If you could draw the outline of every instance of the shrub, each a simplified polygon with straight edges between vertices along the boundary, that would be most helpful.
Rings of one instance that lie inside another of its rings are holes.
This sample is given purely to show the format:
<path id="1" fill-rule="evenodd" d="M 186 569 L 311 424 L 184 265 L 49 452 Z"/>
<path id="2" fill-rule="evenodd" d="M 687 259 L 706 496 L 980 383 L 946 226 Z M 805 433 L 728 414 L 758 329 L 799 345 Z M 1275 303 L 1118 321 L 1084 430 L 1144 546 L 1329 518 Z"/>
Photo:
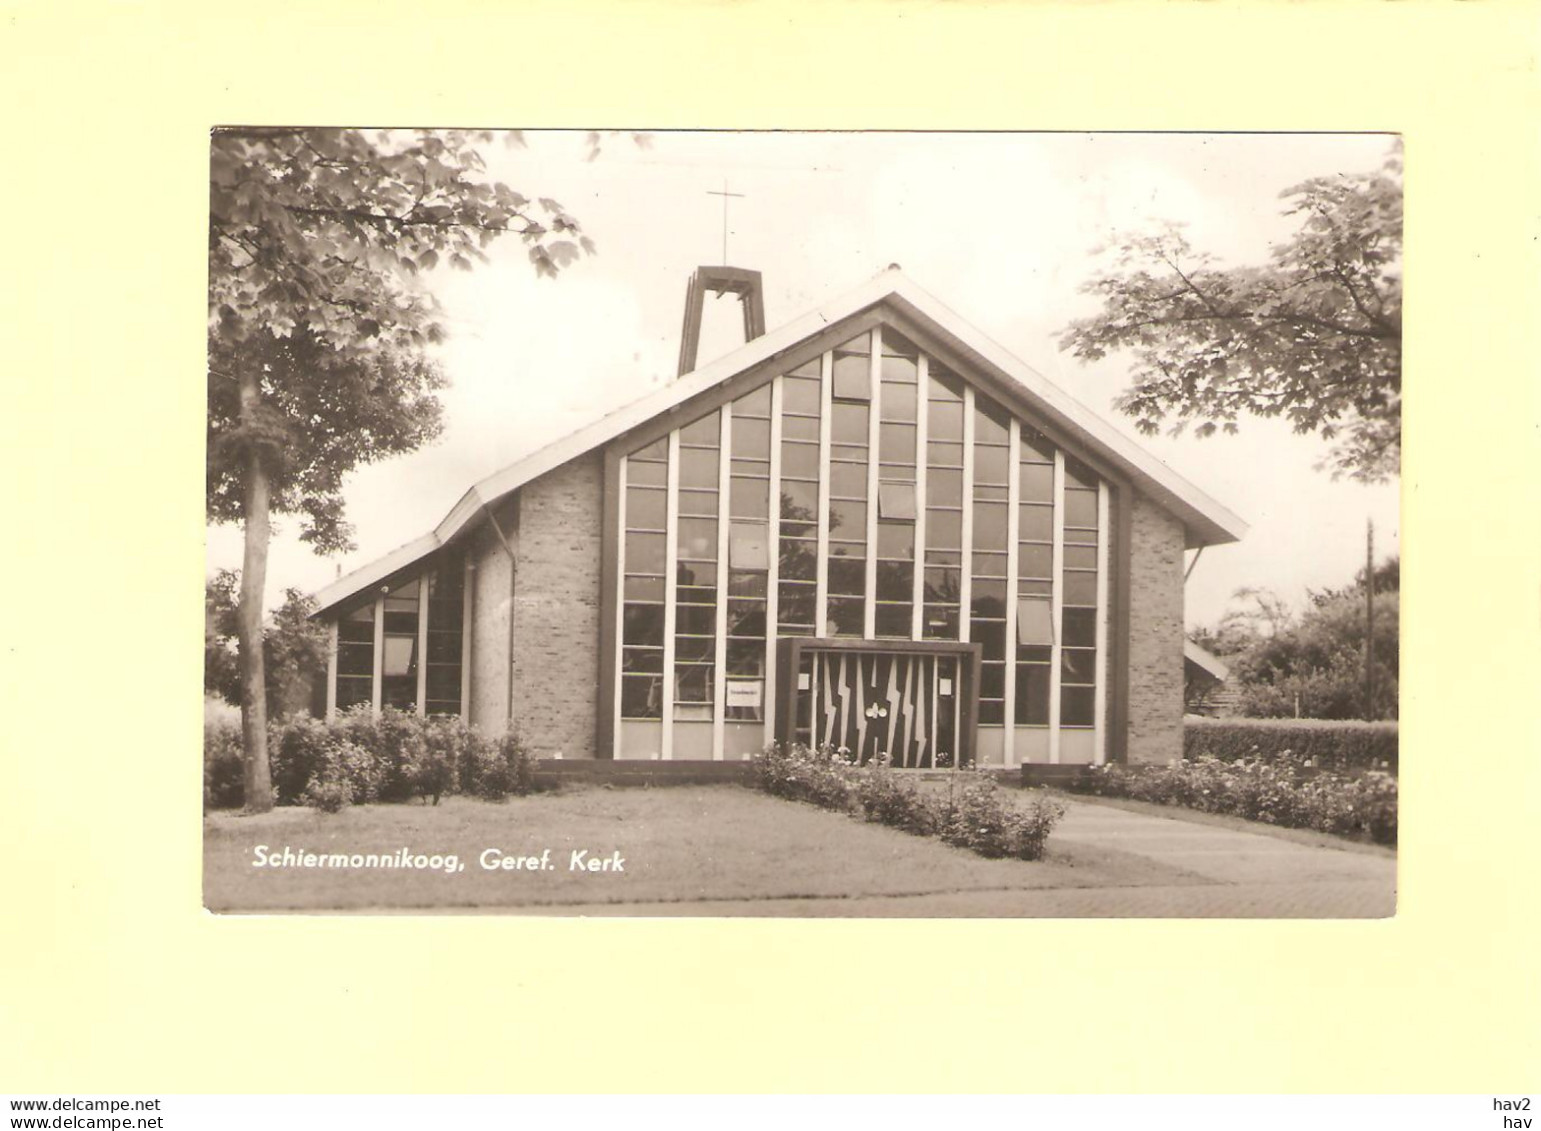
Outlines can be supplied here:
<path id="1" fill-rule="evenodd" d="M 1284 759 L 1310 763 L 1315 767 L 1340 772 L 1376 769 L 1394 772 L 1398 769 L 1398 726 L 1396 722 L 1333 721 L 1309 719 L 1214 719 L 1188 718 L 1184 727 L 1184 757 L 1192 762 L 1207 756 L 1225 762 L 1264 759 Z"/>
<path id="2" fill-rule="evenodd" d="M 856 804 L 865 819 L 918 835 L 933 835 L 937 830 L 937 807 L 911 783 L 903 779 L 884 762 L 861 771 L 857 777 L 854 793 Z"/>
<path id="3" fill-rule="evenodd" d="M 468 746 L 467 772 L 462 779 L 462 791 L 489 801 L 500 801 L 510 794 L 524 796 L 533 790 L 535 762 L 514 734 L 506 734 L 496 739 L 479 738 Z"/>
<path id="4" fill-rule="evenodd" d="M 774 795 L 807 802 L 826 809 L 848 810 L 852 802 L 852 785 L 848 777 L 853 769 L 853 763 L 845 752 L 826 746 L 814 750 L 800 744 L 785 747 L 773 743 L 753 759 L 751 777 L 756 786 Z"/>
<path id="5" fill-rule="evenodd" d="M 1048 834 L 1064 813 L 1064 805 L 1040 792 L 1025 809 L 1003 794 L 993 779 L 983 774 L 965 773 L 968 783 L 953 797 L 932 796 L 891 768 L 885 757 L 864 767 L 856 765 L 846 752 L 826 747 L 815 751 L 796 743 L 790 747 L 770 746 L 753 760 L 751 782 L 756 787 L 777 796 L 811 803 L 827 809 L 859 813 L 863 818 L 916 835 L 940 836 L 945 842 L 991 857 L 1010 857 L 1027 860 L 1041 859 Z"/>
<path id="6" fill-rule="evenodd" d="M 269 729 L 269 748 L 270 771 L 277 805 L 306 804 L 302 797 L 310 783 L 324 768 L 328 749 L 336 740 L 332 729 L 319 719 L 299 715 Z M 359 801 L 367 800 L 370 792 L 367 786 L 358 792 Z"/>
<path id="7" fill-rule="evenodd" d="M 1045 794 L 1037 794 L 1027 811 L 1002 798 L 998 785 L 989 777 L 979 776 L 961 790 L 950 802 L 944 802 L 939 834 L 945 842 L 967 848 L 989 858 L 1009 857 L 1034 861 L 1042 857 L 1047 837 L 1064 813 L 1064 805 Z"/>
<path id="8" fill-rule="evenodd" d="M 243 804 L 244 791 L 243 776 L 243 743 L 238 713 L 232 720 L 226 712 L 211 716 L 207 711 L 204 726 L 204 778 L 203 801 L 205 810 L 239 807 Z"/>
<path id="9" fill-rule="evenodd" d="M 1286 827 L 1305 828 L 1328 833 L 1366 837 L 1380 844 L 1396 844 L 1398 780 L 1390 773 L 1376 770 L 1353 774 L 1319 770 L 1286 753 L 1277 757 L 1226 762 L 1208 756 L 1164 766 L 1104 765 L 1067 784 L 1070 790 L 1192 808 L 1201 811 L 1238 816 Z"/>

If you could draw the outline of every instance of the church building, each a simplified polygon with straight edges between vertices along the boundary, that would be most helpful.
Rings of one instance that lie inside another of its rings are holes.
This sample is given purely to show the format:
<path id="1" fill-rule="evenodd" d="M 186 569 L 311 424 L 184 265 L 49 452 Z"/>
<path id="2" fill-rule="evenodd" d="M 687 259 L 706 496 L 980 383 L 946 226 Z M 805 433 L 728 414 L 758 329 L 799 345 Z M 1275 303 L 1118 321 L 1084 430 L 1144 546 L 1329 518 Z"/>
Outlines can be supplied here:
<path id="1" fill-rule="evenodd" d="M 459 715 L 490 733 L 513 727 L 535 755 L 571 759 L 743 760 L 775 740 L 829 744 L 865 759 L 885 753 L 901 768 L 1167 761 L 1181 756 L 1184 685 L 1184 550 L 1237 541 L 1246 524 L 891 267 L 853 291 L 766 333 L 759 274 L 736 268 L 701 268 L 690 281 L 679 378 L 474 484 L 433 530 L 321 591 L 316 616 L 329 626 L 328 713 L 360 704 Z M 695 365 L 704 296 L 731 292 L 743 305 L 746 343 L 710 364 Z"/>

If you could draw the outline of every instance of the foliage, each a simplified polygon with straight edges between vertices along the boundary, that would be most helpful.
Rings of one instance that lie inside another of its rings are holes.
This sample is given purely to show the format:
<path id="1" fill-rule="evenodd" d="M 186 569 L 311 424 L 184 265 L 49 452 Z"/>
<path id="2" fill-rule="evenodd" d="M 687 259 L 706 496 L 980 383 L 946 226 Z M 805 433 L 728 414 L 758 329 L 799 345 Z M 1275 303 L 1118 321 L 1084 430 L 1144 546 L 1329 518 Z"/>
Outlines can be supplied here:
<path id="1" fill-rule="evenodd" d="M 206 710 L 204 725 L 203 803 L 206 810 L 238 807 L 242 800 L 242 760 L 241 733 L 239 721 L 226 715 L 212 715 Z"/>
<path id="2" fill-rule="evenodd" d="M 1298 617 L 1268 592 L 1243 588 L 1235 596 L 1246 603 L 1229 611 L 1215 628 L 1198 630 L 1190 634 L 1197 644 L 1226 657 L 1230 672 L 1228 683 L 1239 690 L 1237 709 L 1245 716 L 1264 718 L 1356 719 L 1365 716 L 1364 661 L 1366 634 L 1364 571 L 1360 570 L 1351 586 L 1309 592 L 1309 604 Z M 1373 682 L 1374 698 L 1371 712 L 1375 718 L 1396 719 L 1399 709 L 1399 560 L 1394 556 L 1376 567 Z"/>
<path id="3" fill-rule="evenodd" d="M 273 487 L 273 511 L 304 516 L 302 537 L 326 551 L 349 546 L 340 490 L 345 474 L 358 465 L 414 449 L 438 433 L 441 375 L 423 351 L 444 338 L 444 320 L 420 277 L 440 264 L 466 270 L 487 258 L 484 248 L 508 233 L 524 241 L 536 273 L 552 276 L 592 247 L 574 219 L 553 199 L 534 200 L 481 176 L 485 166 L 477 147 L 493 140 L 490 132 L 243 128 L 214 130 L 211 149 L 209 327 L 208 508 L 211 521 L 241 521 L 247 452 L 259 448 Z M 242 412 L 237 376 L 243 366 L 261 373 L 261 410 Z"/>
<path id="4" fill-rule="evenodd" d="M 936 836 L 946 842 L 991 858 L 1041 859 L 1048 834 L 1064 813 L 1063 805 L 1040 792 L 1023 805 L 1012 802 L 989 775 L 966 772 L 962 789 L 945 795 L 927 793 L 913 780 L 892 769 L 886 757 L 859 766 L 847 751 L 824 747 L 814 750 L 800 744 L 769 746 L 753 760 L 751 780 L 756 787 L 779 796 L 853 814 L 918 836 Z"/>
<path id="5" fill-rule="evenodd" d="M 515 735 L 506 734 L 497 739 L 473 744 L 470 750 L 466 773 L 463 777 L 462 791 L 489 801 L 502 801 L 509 795 L 524 796 L 534 789 L 534 761 Z"/>
<path id="6" fill-rule="evenodd" d="M 454 716 L 425 717 L 388 708 L 376 716 L 365 705 L 340 714 L 332 724 L 302 714 L 274 724 L 269 737 L 274 800 L 277 805 L 309 805 L 333 812 L 332 804 L 421 801 L 437 805 L 443 796 L 463 793 L 492 800 L 533 791 L 535 762 L 514 736 L 489 737 Z M 205 807 L 212 809 L 242 804 L 242 754 L 239 724 L 227 717 L 205 719 Z"/>
<path id="7" fill-rule="evenodd" d="M 311 710 L 326 672 L 327 646 L 325 630 L 309 618 L 315 607 L 312 598 L 297 589 L 288 588 L 282 605 L 272 613 L 263 629 L 264 672 L 268 714 L 275 719 Z M 204 690 L 239 706 L 241 694 L 240 668 L 236 649 L 238 572 L 222 569 L 206 579 Z"/>
<path id="8" fill-rule="evenodd" d="M 1402 183 L 1400 157 L 1393 157 L 1376 173 L 1313 178 L 1285 190 L 1283 215 L 1298 219 L 1294 234 L 1273 248 L 1267 264 L 1227 268 L 1190 245 L 1177 225 L 1157 234 L 1123 238 L 1107 268 L 1083 288 L 1103 304 L 1099 314 L 1068 326 L 1060 344 L 1086 362 L 1123 349 L 1133 354 L 1132 384 L 1116 403 L 1145 432 L 1154 433 L 1169 419 L 1177 433 L 1197 419 L 1196 435 L 1237 431 L 1240 416 L 1285 417 L 1298 433 L 1316 433 L 1336 443 L 1326 461 L 1335 473 L 1374 483 L 1398 473 L 1401 424 Z"/>
<path id="9" fill-rule="evenodd" d="M 1283 760 L 1300 762 L 1304 766 L 1346 773 L 1374 769 L 1396 773 L 1399 763 L 1398 726 L 1396 722 L 1332 721 L 1308 719 L 1189 719 L 1184 724 L 1184 757 L 1192 762 L 1207 757 L 1226 762 Z"/>
<path id="10" fill-rule="evenodd" d="M 1064 816 L 1064 805 L 1041 791 L 1036 793 L 1026 810 L 1003 799 L 1001 789 L 993 779 L 981 775 L 976 777 L 951 799 L 939 803 L 939 836 L 944 842 L 969 849 L 984 856 L 1036 860 L 1042 857 L 1046 840 L 1053 827 Z"/>
<path id="11" fill-rule="evenodd" d="M 1315 769 L 1299 758 L 1281 757 L 1224 762 L 1208 756 L 1192 761 L 1177 761 L 1167 766 L 1127 766 L 1111 764 L 1093 768 L 1067 785 L 1073 791 L 1185 807 L 1205 812 L 1232 815 L 1285 827 L 1306 828 L 1326 833 L 1364 837 L 1383 844 L 1396 844 L 1398 787 L 1396 776 L 1376 770 L 1350 774 Z"/>

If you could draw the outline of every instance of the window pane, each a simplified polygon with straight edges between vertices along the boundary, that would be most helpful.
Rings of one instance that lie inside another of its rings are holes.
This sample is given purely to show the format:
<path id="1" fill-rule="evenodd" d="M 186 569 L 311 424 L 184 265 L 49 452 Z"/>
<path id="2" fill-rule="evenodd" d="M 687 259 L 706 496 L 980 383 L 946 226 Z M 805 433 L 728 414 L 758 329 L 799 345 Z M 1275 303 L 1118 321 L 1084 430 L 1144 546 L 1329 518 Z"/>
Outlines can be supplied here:
<path id="1" fill-rule="evenodd" d="M 983 396 L 976 396 L 975 439 L 977 443 L 999 444 L 1004 445 L 1008 440 L 1009 417 L 1003 410 Z"/>
<path id="2" fill-rule="evenodd" d="M 915 595 L 915 567 L 909 562 L 878 562 L 877 591 L 878 601 L 910 601 Z"/>
<path id="3" fill-rule="evenodd" d="M 1051 506 L 1023 505 L 1019 513 L 1019 538 L 1024 541 L 1033 541 L 1050 542 L 1053 537 L 1053 514 Z"/>
<path id="4" fill-rule="evenodd" d="M 1024 424 L 1019 427 L 1023 461 L 1036 461 L 1052 465 L 1054 449 L 1052 443 L 1032 426 Z"/>
<path id="5" fill-rule="evenodd" d="M 1070 527 L 1086 527 L 1095 528 L 1097 524 L 1097 496 L 1095 492 L 1068 489 L 1065 493 L 1065 526 Z"/>
<path id="6" fill-rule="evenodd" d="M 940 605 L 926 604 L 924 612 L 924 636 L 929 639 L 943 639 L 956 640 L 958 636 L 958 610 L 956 605 Z"/>
<path id="7" fill-rule="evenodd" d="M 622 676 L 622 715 L 626 718 L 660 718 L 662 702 L 662 675 L 631 675 Z"/>
<path id="8" fill-rule="evenodd" d="M 862 636 L 864 629 L 864 602 L 859 598 L 832 598 L 828 599 L 829 613 L 829 622 L 825 629 L 832 635 L 843 635 Z"/>
<path id="9" fill-rule="evenodd" d="M 1064 581 L 1064 604 L 1069 605 L 1096 606 L 1096 577 L 1095 573 L 1067 572 Z"/>
<path id="10" fill-rule="evenodd" d="M 976 503 L 974 512 L 973 545 L 976 550 L 1005 550 L 1007 542 L 1007 505 L 999 503 Z"/>
<path id="11" fill-rule="evenodd" d="M 1016 720 L 1019 725 L 1047 725 L 1049 718 L 1050 670 L 1048 665 L 1019 663 L 1016 670 Z"/>
<path id="12" fill-rule="evenodd" d="M 733 413 L 735 420 L 742 416 L 769 417 L 771 404 L 771 385 L 767 383 L 752 392 L 746 394 L 734 402 Z"/>
<path id="13" fill-rule="evenodd" d="M 912 484 L 889 483 L 879 483 L 879 518 L 887 520 L 907 520 L 912 522 L 916 519 L 915 488 Z"/>
<path id="14" fill-rule="evenodd" d="M 963 464 L 963 445 L 955 442 L 943 442 L 928 438 L 927 451 L 928 467 L 950 467 L 961 468 Z"/>
<path id="15" fill-rule="evenodd" d="M 718 412 L 714 411 L 708 415 L 682 427 L 680 431 L 680 441 L 682 445 L 701 445 L 716 448 L 720 442 L 720 422 Z"/>
<path id="16" fill-rule="evenodd" d="M 730 568 L 737 570 L 769 570 L 769 559 L 767 542 L 768 536 L 766 528 L 756 525 L 733 523 L 730 529 Z"/>
<path id="17" fill-rule="evenodd" d="M 910 559 L 914 557 L 914 524 L 907 522 L 881 522 L 878 527 L 877 556 L 881 558 L 893 558 Z"/>
<path id="18" fill-rule="evenodd" d="M 1088 686 L 1073 686 L 1061 688 L 1061 726 L 1093 726 L 1095 721 L 1095 689 Z"/>
<path id="19" fill-rule="evenodd" d="M 630 487 L 627 492 L 627 508 L 625 526 L 661 530 L 665 529 L 666 491 L 654 489 Z"/>
<path id="20" fill-rule="evenodd" d="M 663 463 L 640 462 L 634 458 L 628 460 L 626 472 L 628 485 L 644 485 L 665 486 L 667 481 L 667 465 Z"/>
<path id="21" fill-rule="evenodd" d="M 820 433 L 819 420 L 815 418 L 799 416 L 786 416 L 783 421 L 782 439 L 817 441 Z"/>
<path id="22" fill-rule="evenodd" d="M 963 405 L 958 402 L 942 402 L 932 401 L 929 406 L 928 429 L 928 438 L 939 441 L 961 441 L 963 437 Z"/>
<path id="23" fill-rule="evenodd" d="M 345 676 L 350 675 L 372 677 L 373 669 L 373 642 L 361 643 L 338 643 L 338 674 Z"/>
<path id="24" fill-rule="evenodd" d="M 1065 608 L 1063 612 L 1063 626 L 1064 644 L 1068 647 L 1094 647 L 1096 642 L 1096 610 L 1088 608 Z"/>
<path id="25" fill-rule="evenodd" d="M 1063 683 L 1088 684 L 1095 682 L 1095 649 L 1067 648 L 1061 650 L 1061 670 Z"/>
<path id="26" fill-rule="evenodd" d="M 783 477 L 804 480 L 817 480 L 819 476 L 819 450 L 817 445 L 798 442 L 787 442 L 783 444 L 782 473 Z"/>
<path id="27" fill-rule="evenodd" d="M 661 646 L 663 641 L 664 607 L 660 605 L 626 604 L 623 614 L 623 643 Z"/>
<path id="28" fill-rule="evenodd" d="M 865 592 L 865 559 L 833 555 L 828 562 L 828 576 L 827 580 L 829 592 L 839 594 L 860 595 Z"/>
<path id="29" fill-rule="evenodd" d="M 910 638 L 911 633 L 911 606 L 904 605 L 878 604 L 875 610 L 875 635 L 882 637 Z"/>
<path id="30" fill-rule="evenodd" d="M 929 503 L 956 506 L 960 505 L 962 490 L 962 471 L 956 470 L 933 469 L 928 471 L 927 480 L 927 499 Z"/>
<path id="31" fill-rule="evenodd" d="M 1023 463 L 1020 467 L 1021 500 L 1025 502 L 1052 502 L 1053 465 L 1030 463 Z"/>
<path id="32" fill-rule="evenodd" d="M 735 415 L 732 421 L 732 455 L 736 458 L 768 458 L 770 443 L 770 426 L 768 420 L 746 418 Z"/>
<path id="33" fill-rule="evenodd" d="M 832 395 L 837 400 L 844 399 L 866 401 L 870 399 L 870 362 L 866 355 L 848 355 L 836 352 L 834 361 Z"/>
<path id="34" fill-rule="evenodd" d="M 797 413 L 815 416 L 820 413 L 820 381 L 816 375 L 812 379 L 789 377 L 783 379 L 783 411 L 789 413 Z M 819 363 L 816 359 L 812 364 L 816 371 Z"/>
<path id="35" fill-rule="evenodd" d="M 1065 545 L 1064 550 L 1064 564 L 1066 568 L 1089 569 L 1095 570 L 1097 563 L 1097 550 L 1095 546 L 1073 545 Z"/>
<path id="36" fill-rule="evenodd" d="M 703 559 L 709 561 L 717 560 L 717 523 L 715 519 L 705 518 L 681 518 L 679 522 L 680 536 L 678 546 L 679 557 L 683 560 Z"/>
<path id="37" fill-rule="evenodd" d="M 684 488 L 713 488 L 717 487 L 718 471 L 718 452 L 714 449 L 682 449 L 680 453 L 680 485 Z"/>
<path id="38" fill-rule="evenodd" d="M 622 660 L 622 672 L 661 673 L 663 653 L 661 649 L 628 647 L 623 649 Z"/>
<path id="39" fill-rule="evenodd" d="M 666 461 L 668 453 L 668 443 L 666 437 L 662 437 L 630 454 L 632 460 L 644 460 L 661 462 Z"/>
<path id="40" fill-rule="evenodd" d="M 765 479 L 736 477 L 731 480 L 730 513 L 734 518 L 767 518 L 769 513 L 769 481 Z"/>
<path id="41" fill-rule="evenodd" d="M 779 569 L 780 577 L 785 580 L 814 581 L 816 573 L 816 543 L 810 541 L 782 539 L 779 556 Z"/>
<path id="42" fill-rule="evenodd" d="M 1019 576 L 1038 579 L 1049 579 L 1052 574 L 1052 546 L 1036 543 L 1019 545 Z"/>
<path id="43" fill-rule="evenodd" d="M 863 404 L 836 403 L 832 406 L 831 433 L 833 443 L 863 446 L 867 444 L 868 434 L 869 408 Z"/>
<path id="44" fill-rule="evenodd" d="M 1003 485 L 1008 483 L 1009 449 L 982 445 L 976 445 L 975 462 L 975 483 Z"/>
<path id="45" fill-rule="evenodd" d="M 1029 646 L 1051 646 L 1053 641 L 1051 604 L 1047 599 L 1025 598 L 1018 601 L 1017 634 L 1018 645 Z"/>
<path id="46" fill-rule="evenodd" d="M 880 460 L 887 463 L 905 465 L 914 468 L 916 456 L 916 429 L 914 425 L 888 422 L 880 425 Z"/>
<path id="47" fill-rule="evenodd" d="M 881 398 L 880 412 L 883 419 L 892 421 L 913 422 L 916 418 L 916 398 L 914 386 L 885 381 L 880 388 Z"/>
<path id="48" fill-rule="evenodd" d="M 850 541 L 865 541 L 867 508 L 864 503 L 845 500 L 832 500 L 830 507 L 830 529 L 832 538 Z"/>
<path id="49" fill-rule="evenodd" d="M 961 511 L 941 511 L 928 509 L 926 535 L 928 548 L 961 549 Z"/>
<path id="50" fill-rule="evenodd" d="M 387 636 L 384 640 L 382 674 L 388 677 L 405 676 L 416 671 L 416 637 L 398 636 Z"/>
<path id="51" fill-rule="evenodd" d="M 628 575 L 625 580 L 625 598 L 629 601 L 645 601 L 662 603 L 664 599 L 664 580 L 662 576 L 634 576 Z"/>
<path id="52" fill-rule="evenodd" d="M 864 463 L 832 462 L 830 470 L 831 479 L 830 492 L 833 496 L 865 500 L 867 492 L 868 466 Z"/>
<path id="53" fill-rule="evenodd" d="M 928 601 L 941 601 L 956 603 L 960 595 L 960 573 L 958 569 L 932 568 L 925 569 L 925 596 Z"/>

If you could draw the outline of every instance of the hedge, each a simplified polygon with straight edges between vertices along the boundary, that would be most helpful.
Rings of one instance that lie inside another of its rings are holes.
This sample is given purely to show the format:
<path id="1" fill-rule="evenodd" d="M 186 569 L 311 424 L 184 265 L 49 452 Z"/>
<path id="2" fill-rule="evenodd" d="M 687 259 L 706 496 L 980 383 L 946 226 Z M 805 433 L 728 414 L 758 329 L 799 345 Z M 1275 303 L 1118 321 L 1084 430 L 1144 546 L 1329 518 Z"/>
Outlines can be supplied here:
<path id="1" fill-rule="evenodd" d="M 387 707 L 377 715 L 363 706 L 340 714 L 331 724 L 308 716 L 296 716 L 269 727 L 268 750 L 275 805 L 306 805 L 332 813 L 349 804 L 422 800 L 436 804 L 444 795 L 461 794 L 499 801 L 510 794 L 526 794 L 533 788 L 534 762 L 514 736 L 490 737 L 454 717 L 424 717 Z M 204 799 L 205 809 L 236 807 L 244 803 L 242 744 L 239 723 L 227 718 L 205 718 Z"/>
<path id="2" fill-rule="evenodd" d="M 1187 718 L 1184 727 L 1184 758 L 1192 762 L 1208 756 L 1227 763 L 1255 759 L 1271 760 L 1288 758 L 1316 768 L 1342 772 L 1377 770 L 1398 771 L 1398 724 L 1393 721 L 1383 722 L 1277 719 L 1223 719 Z"/>

